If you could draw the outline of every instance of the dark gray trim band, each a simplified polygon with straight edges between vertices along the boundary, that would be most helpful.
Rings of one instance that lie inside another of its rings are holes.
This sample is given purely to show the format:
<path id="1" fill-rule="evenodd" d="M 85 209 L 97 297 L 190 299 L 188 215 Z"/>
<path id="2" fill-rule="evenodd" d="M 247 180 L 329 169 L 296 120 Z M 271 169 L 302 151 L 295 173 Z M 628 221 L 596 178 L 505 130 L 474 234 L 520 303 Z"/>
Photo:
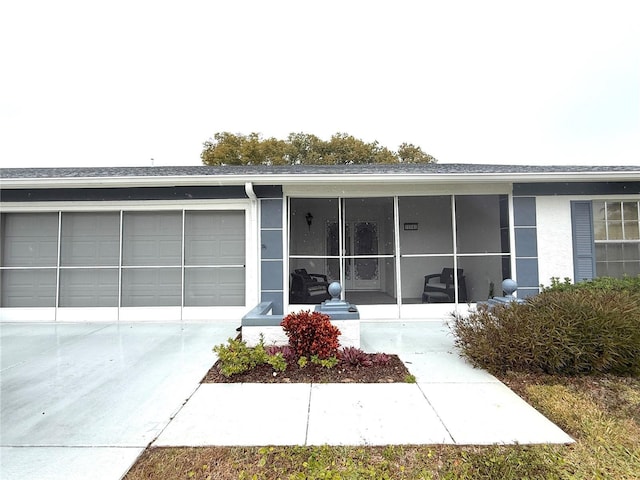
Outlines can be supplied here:
<path id="1" fill-rule="evenodd" d="M 82 188 L 78 189 L 72 188 L 50 189 L 0 189 L 0 202 L 36 202 L 59 201 L 95 201 L 160 200 L 224 199 L 247 199 L 244 186 L 195 186 L 193 187 L 145 187 L 123 188 Z"/>
<path id="2" fill-rule="evenodd" d="M 513 196 L 519 196 L 542 195 L 621 195 L 636 194 L 640 193 L 640 181 L 633 181 L 629 182 L 565 182 L 543 183 L 517 183 L 513 185 Z"/>

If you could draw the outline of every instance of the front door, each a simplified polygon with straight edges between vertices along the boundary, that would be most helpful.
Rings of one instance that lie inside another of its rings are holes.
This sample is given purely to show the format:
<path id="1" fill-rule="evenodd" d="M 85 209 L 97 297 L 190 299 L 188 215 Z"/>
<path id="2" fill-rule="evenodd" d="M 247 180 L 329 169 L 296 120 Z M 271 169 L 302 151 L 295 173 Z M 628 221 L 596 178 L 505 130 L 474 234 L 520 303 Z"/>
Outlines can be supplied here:
<path id="1" fill-rule="evenodd" d="M 378 258 L 372 258 L 368 256 L 377 256 L 379 252 L 379 232 L 377 222 L 369 221 L 350 222 L 346 226 L 345 244 L 346 248 L 346 264 L 347 266 L 345 274 L 346 285 L 348 290 L 380 290 L 380 277 L 379 262 Z"/>

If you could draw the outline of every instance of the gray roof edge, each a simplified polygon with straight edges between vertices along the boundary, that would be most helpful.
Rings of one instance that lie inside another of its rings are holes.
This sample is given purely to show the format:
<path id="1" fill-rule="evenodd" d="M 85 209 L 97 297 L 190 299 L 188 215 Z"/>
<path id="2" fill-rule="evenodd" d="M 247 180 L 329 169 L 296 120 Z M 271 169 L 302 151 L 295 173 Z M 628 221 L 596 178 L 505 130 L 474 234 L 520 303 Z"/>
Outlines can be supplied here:
<path id="1" fill-rule="evenodd" d="M 479 164 L 457 164 L 435 163 L 433 164 L 373 164 L 349 165 L 237 166 L 203 166 L 106 167 L 54 168 L 0 168 L 0 178 L 7 187 L 15 180 L 19 183 L 58 181 L 68 181 L 74 183 L 111 183 L 119 179 L 124 183 L 140 181 L 145 184 L 151 183 L 153 179 L 182 179 L 187 182 L 191 179 L 210 180 L 214 177 L 226 184 L 229 180 L 242 181 L 254 181 L 280 183 L 284 180 L 301 180 L 305 177 L 321 178 L 328 177 L 333 181 L 340 177 L 348 177 L 352 180 L 391 176 L 396 177 L 447 177 L 452 178 L 477 177 L 492 177 L 506 181 L 525 181 L 532 177 L 539 177 L 539 181 L 548 177 L 550 181 L 555 177 L 620 177 L 628 174 L 630 180 L 640 180 L 640 166 L 584 166 L 556 165 L 550 166 Z"/>

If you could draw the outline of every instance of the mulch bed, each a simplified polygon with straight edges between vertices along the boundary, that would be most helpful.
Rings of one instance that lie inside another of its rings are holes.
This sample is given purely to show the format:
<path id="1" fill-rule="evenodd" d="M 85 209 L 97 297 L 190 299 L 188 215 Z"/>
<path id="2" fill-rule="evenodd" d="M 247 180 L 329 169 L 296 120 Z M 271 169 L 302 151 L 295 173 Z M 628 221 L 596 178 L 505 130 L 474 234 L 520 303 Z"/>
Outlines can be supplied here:
<path id="1" fill-rule="evenodd" d="M 404 364 L 397 355 L 388 355 L 390 359 L 387 365 L 357 366 L 341 363 L 330 369 L 309 362 L 303 369 L 296 364 L 288 365 L 286 371 L 275 373 L 270 365 L 261 365 L 247 372 L 226 377 L 218 371 L 218 362 L 212 367 L 202 381 L 202 383 L 388 383 L 405 382 L 407 377 L 410 373 Z"/>

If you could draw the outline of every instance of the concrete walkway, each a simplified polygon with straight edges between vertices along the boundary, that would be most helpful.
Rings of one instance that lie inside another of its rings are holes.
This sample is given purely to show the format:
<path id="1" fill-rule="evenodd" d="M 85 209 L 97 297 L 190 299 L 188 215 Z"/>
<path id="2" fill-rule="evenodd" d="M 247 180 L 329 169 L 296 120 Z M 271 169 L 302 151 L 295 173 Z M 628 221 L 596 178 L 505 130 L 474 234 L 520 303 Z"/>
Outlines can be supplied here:
<path id="1" fill-rule="evenodd" d="M 0 368 L 0 478 L 78 479 L 85 478 L 116 480 L 122 477 L 149 443 L 153 445 L 410 444 L 435 443 L 479 444 L 496 443 L 566 443 L 572 440 L 493 377 L 466 364 L 454 351 L 452 338 L 445 327 L 437 322 L 362 323 L 362 349 L 399 354 L 419 382 L 415 384 L 225 384 L 198 385 L 215 360 L 211 347 L 235 335 L 237 323 L 201 324 L 0 324 L 1 349 Z"/>
<path id="2" fill-rule="evenodd" d="M 154 443 L 154 446 L 254 445 L 323 445 L 450 444 L 509 444 L 572 443 L 571 438 L 490 374 L 472 367 L 456 353 L 448 328 L 437 322 L 425 323 L 369 323 L 362 326 L 362 345 L 365 350 L 398 354 L 418 380 L 413 384 L 203 384 Z"/>

